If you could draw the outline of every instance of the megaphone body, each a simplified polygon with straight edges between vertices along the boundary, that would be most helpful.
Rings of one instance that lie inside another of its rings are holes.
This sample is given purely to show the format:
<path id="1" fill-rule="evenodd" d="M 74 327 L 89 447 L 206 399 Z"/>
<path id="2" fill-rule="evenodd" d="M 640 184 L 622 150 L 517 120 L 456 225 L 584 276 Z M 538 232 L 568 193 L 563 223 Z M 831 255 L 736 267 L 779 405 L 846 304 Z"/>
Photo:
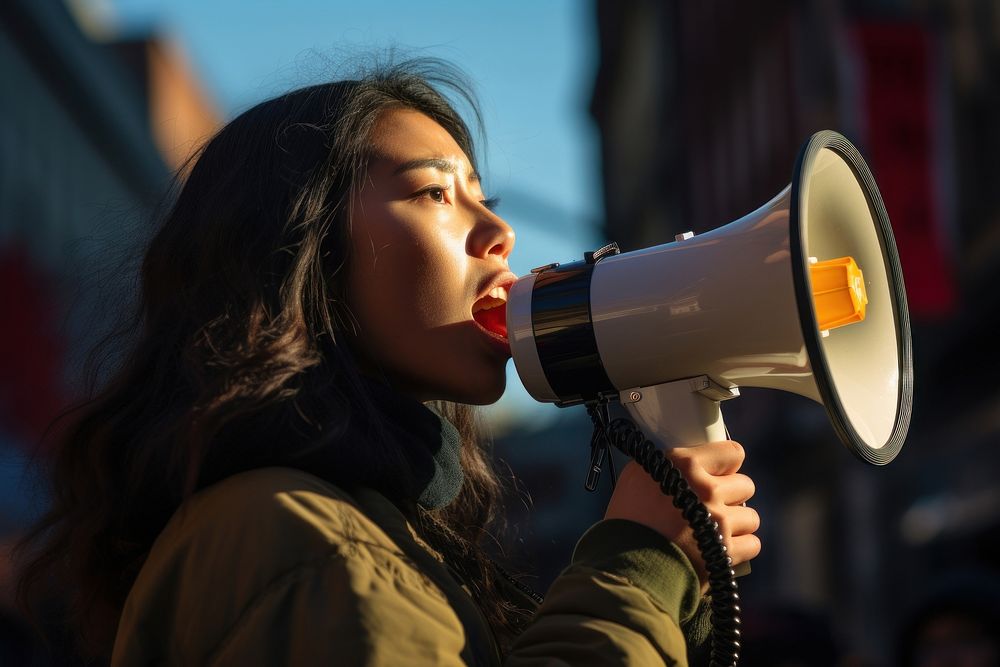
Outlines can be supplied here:
<path id="1" fill-rule="evenodd" d="M 666 446 L 695 444 L 727 437 L 718 402 L 737 396 L 741 387 L 763 387 L 800 394 L 824 405 L 839 437 L 857 456 L 870 463 L 885 464 L 897 455 L 908 428 L 912 398 L 912 363 L 908 315 L 899 262 L 888 218 L 871 174 L 857 150 L 839 134 L 824 131 L 813 136 L 801 150 L 791 184 L 756 212 L 704 234 L 680 234 L 674 242 L 621 254 L 603 249 L 576 263 L 544 266 L 519 280 L 511 289 L 507 309 L 508 333 L 516 370 L 534 399 L 563 405 L 617 398 L 643 427 L 647 437 Z M 833 329 L 819 299 L 815 266 L 835 258 L 850 258 L 861 269 L 852 279 L 867 302 L 852 323 Z"/>

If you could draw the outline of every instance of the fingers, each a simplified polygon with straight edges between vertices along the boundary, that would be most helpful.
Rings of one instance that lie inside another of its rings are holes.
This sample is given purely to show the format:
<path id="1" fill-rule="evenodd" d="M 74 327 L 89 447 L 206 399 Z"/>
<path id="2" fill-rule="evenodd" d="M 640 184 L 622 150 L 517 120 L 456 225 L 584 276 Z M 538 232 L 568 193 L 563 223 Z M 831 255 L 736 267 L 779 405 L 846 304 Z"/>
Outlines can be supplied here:
<path id="1" fill-rule="evenodd" d="M 758 556 L 761 550 L 761 543 L 759 538 L 753 534 L 749 534 L 731 538 L 726 542 L 727 550 L 734 566 L 735 565 L 750 561 Z"/>
<path id="2" fill-rule="evenodd" d="M 754 496 L 756 486 L 749 476 L 737 472 L 742 464 L 745 456 L 743 448 L 734 441 L 722 441 L 671 452 L 671 457 L 686 475 L 692 489 L 706 505 L 717 523 L 730 557 L 734 565 L 750 561 L 760 553 L 761 541 L 754 533 L 760 529 L 760 517 L 756 510 L 744 504 Z"/>
<path id="3" fill-rule="evenodd" d="M 745 503 L 751 499 L 755 493 L 755 485 L 752 479 L 748 475 L 738 473 L 727 476 L 721 479 L 717 488 L 714 500 L 727 505 L 740 505 Z"/>
<path id="4" fill-rule="evenodd" d="M 744 506 L 736 506 L 727 508 L 720 514 L 713 513 L 714 517 L 720 524 L 720 530 L 724 536 L 742 536 L 756 532 L 760 526 L 760 516 L 753 508 Z"/>
<path id="5" fill-rule="evenodd" d="M 753 508 L 743 506 L 727 507 L 718 513 L 713 512 L 713 517 L 719 524 L 719 529 L 733 563 L 737 564 L 748 561 L 758 556 L 761 549 L 761 541 L 754 533 L 760 528 L 760 516 Z"/>
<path id="6" fill-rule="evenodd" d="M 745 457 L 745 453 L 742 446 L 737 442 L 729 440 L 701 444 L 693 447 L 680 447 L 670 450 L 669 456 L 684 473 L 702 471 L 710 475 L 726 475 L 734 473 L 740 469 Z"/>
<path id="7" fill-rule="evenodd" d="M 755 492 L 755 485 L 751 478 L 743 474 L 738 473 L 725 476 L 691 475 L 687 477 L 689 485 L 701 501 L 709 506 L 741 505 L 750 500 Z"/>
<path id="8" fill-rule="evenodd" d="M 738 472 L 744 460 L 744 450 L 737 442 L 727 440 L 671 450 L 667 455 L 686 479 L 691 489 L 706 506 L 718 524 L 729 555 L 735 564 L 746 562 L 757 556 L 761 548 L 760 540 L 753 534 L 760 528 L 760 517 L 754 509 L 743 505 L 754 495 L 755 485 L 751 478 Z M 704 579 L 703 564 L 692 532 L 683 516 L 662 493 L 659 486 L 634 462 L 630 462 L 622 472 L 608 508 L 606 517 L 629 519 L 653 528 L 676 543 L 690 559 Z"/>

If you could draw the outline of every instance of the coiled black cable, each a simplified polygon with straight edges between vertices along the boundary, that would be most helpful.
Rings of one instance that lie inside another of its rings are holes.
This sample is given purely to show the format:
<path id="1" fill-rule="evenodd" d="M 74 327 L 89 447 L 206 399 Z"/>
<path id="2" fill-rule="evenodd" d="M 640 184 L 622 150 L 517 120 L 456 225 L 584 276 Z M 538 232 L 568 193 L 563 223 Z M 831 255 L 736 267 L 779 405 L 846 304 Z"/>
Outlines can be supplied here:
<path id="1" fill-rule="evenodd" d="M 711 667 L 735 667 L 739 660 L 741 632 L 741 625 L 738 588 L 735 572 L 717 523 L 680 472 L 655 444 L 646 438 L 638 427 L 625 417 L 609 420 L 606 402 L 593 402 L 586 405 L 595 429 L 591 447 L 613 446 L 637 462 L 657 483 L 664 494 L 671 497 L 673 505 L 678 508 L 691 527 L 708 573 L 712 615 Z"/>

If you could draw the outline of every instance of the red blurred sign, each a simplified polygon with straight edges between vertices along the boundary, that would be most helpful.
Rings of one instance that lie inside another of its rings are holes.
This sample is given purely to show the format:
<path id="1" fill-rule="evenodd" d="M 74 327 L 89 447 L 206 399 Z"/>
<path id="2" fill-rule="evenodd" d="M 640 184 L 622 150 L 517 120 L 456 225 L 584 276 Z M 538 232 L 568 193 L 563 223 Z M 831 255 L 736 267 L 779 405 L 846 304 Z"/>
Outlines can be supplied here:
<path id="1" fill-rule="evenodd" d="M 32 263 L 25 252 L 15 248 L 0 248 L 0 367 L 0 429 L 29 447 L 37 444 L 52 420 L 65 403 L 62 381 L 64 344 L 55 327 L 57 310 L 46 274 Z"/>
<path id="2" fill-rule="evenodd" d="M 936 318 L 952 313 L 957 299 L 953 268 L 942 230 L 939 182 L 940 156 L 936 154 L 937 122 L 935 105 L 941 101 L 933 69 L 931 37 L 924 26 L 902 23 L 859 23 L 854 30 L 859 58 L 863 116 L 867 127 L 866 156 L 870 164 L 891 221 L 903 269 L 910 311 L 915 317 Z"/>

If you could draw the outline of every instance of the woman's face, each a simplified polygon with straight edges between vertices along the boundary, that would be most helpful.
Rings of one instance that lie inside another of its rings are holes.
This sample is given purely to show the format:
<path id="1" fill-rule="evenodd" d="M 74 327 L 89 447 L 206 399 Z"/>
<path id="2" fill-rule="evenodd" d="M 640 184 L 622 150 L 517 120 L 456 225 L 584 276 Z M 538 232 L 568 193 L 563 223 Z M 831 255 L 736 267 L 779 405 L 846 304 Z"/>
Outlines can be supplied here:
<path id="1" fill-rule="evenodd" d="M 375 125 L 372 138 L 374 153 L 367 177 L 355 201 L 351 222 L 352 254 L 349 277 L 351 307 L 360 325 L 358 342 L 365 366 L 372 373 L 384 373 L 395 388 L 421 401 L 440 399 L 476 404 L 496 402 L 505 388 L 505 366 L 510 353 L 506 338 L 505 309 L 508 288 L 517 277 L 509 271 L 507 260 L 514 244 L 514 231 L 486 206 L 478 175 L 474 172 L 467 156 L 445 129 L 425 115 L 409 108 L 384 111 Z"/>

